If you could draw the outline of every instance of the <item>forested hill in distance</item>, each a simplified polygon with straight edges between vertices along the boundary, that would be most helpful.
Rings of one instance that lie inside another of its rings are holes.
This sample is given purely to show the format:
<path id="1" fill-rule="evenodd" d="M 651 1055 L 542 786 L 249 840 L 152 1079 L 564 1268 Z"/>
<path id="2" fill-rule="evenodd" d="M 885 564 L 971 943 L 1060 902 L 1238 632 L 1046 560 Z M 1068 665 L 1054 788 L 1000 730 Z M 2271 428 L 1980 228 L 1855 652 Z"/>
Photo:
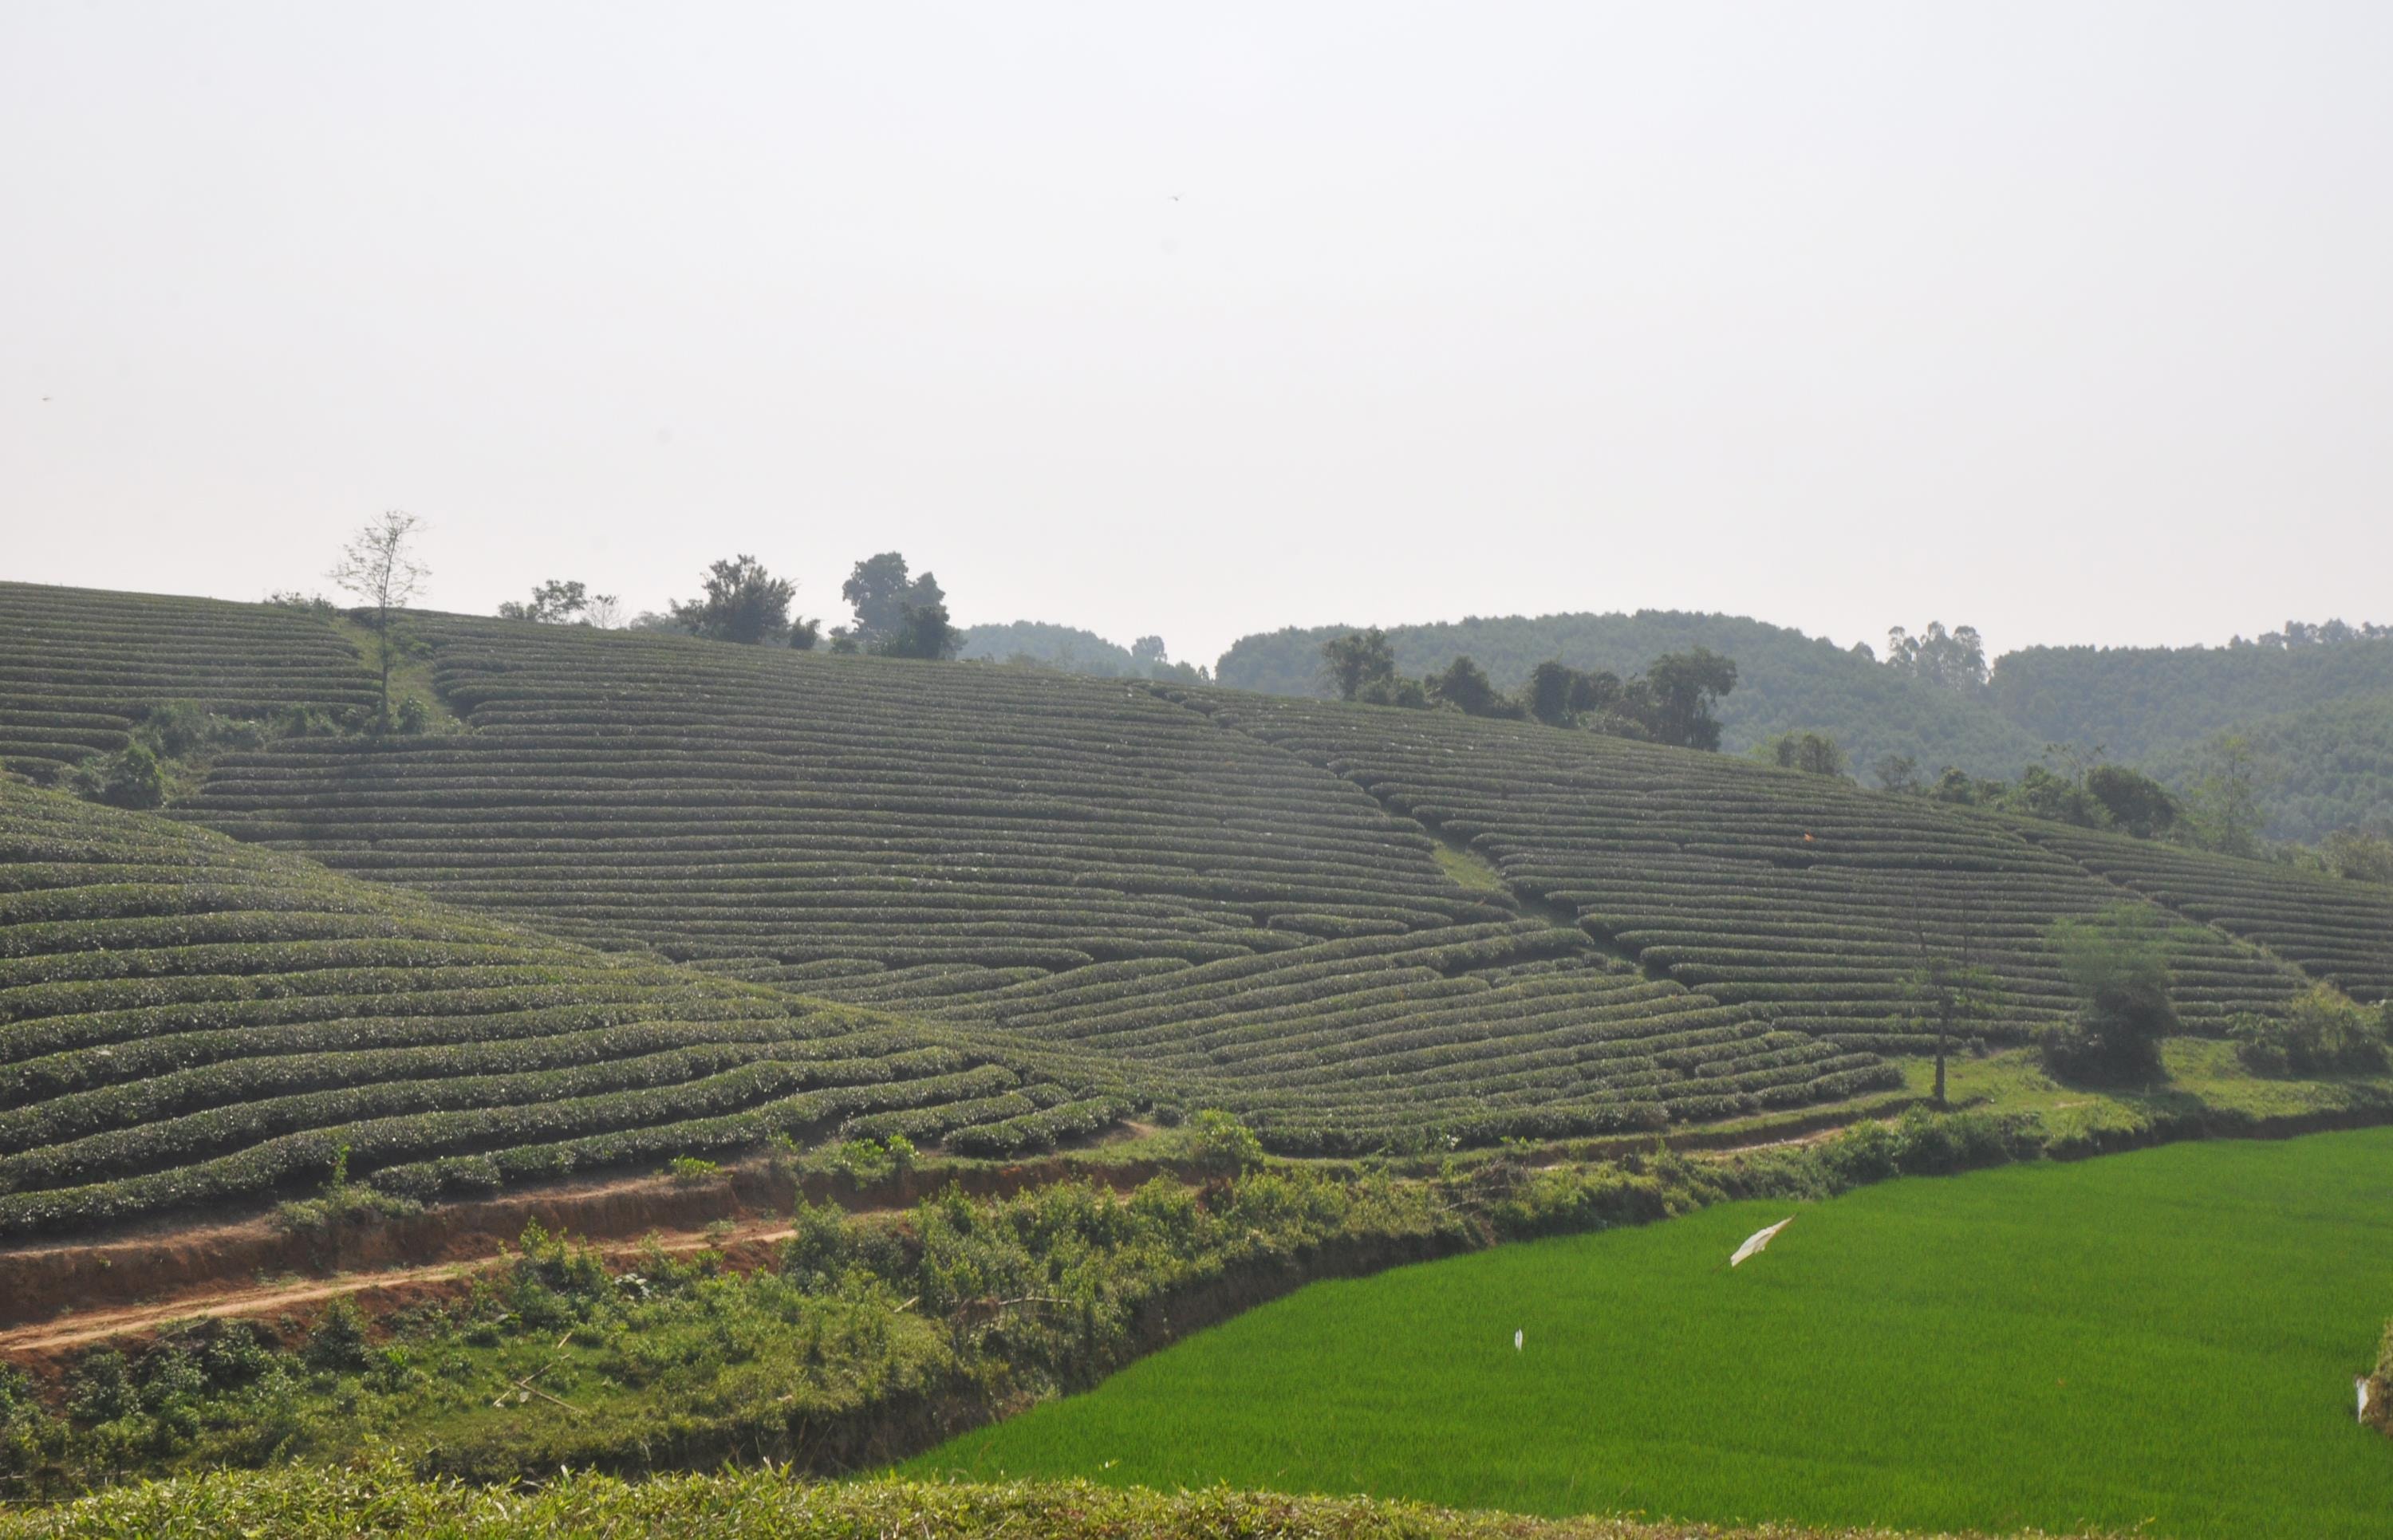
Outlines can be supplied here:
<path id="1" fill-rule="evenodd" d="M 2231 730 L 2249 745 L 2262 787 L 2268 837 L 2312 843 L 2337 829 L 2355 826 L 2393 828 L 2393 693 L 2369 698 L 2330 699 L 2300 710 L 2234 724 Z M 2192 785 L 2203 774 L 2205 751 L 2200 739 L 2151 749 L 2138 758 L 2143 768 L 2167 785 Z"/>
<path id="2" fill-rule="evenodd" d="M 1853 774 L 1865 781 L 1881 754 L 1910 754 L 1928 777 L 1951 764 L 1980 777 L 2011 777 L 2055 744 L 2142 768 L 2182 791 L 2204 776 L 2205 746 L 2226 734 L 2245 739 L 2253 751 L 2268 837 L 2311 842 L 2336 829 L 2393 820 L 2393 637 L 2345 627 L 2288 624 L 2284 632 L 2223 646 L 2151 647 L 2035 646 L 2002 655 L 1984 686 L 1948 689 L 1817 637 L 1743 617 L 1647 610 L 1630 614 L 1514 617 L 1388 628 L 1400 673 L 1436 673 L 1459 655 L 1473 658 L 1499 687 L 1513 688 L 1546 659 L 1629 676 L 1664 653 L 1703 646 L 1737 662 L 1738 686 L 1720 706 L 1723 750 L 1740 753 L 1788 729 L 1825 732 L 1846 750 Z M 1288 696 L 1321 697 L 1320 644 L 1353 628 L 1333 625 L 1249 635 L 1232 646 L 1216 671 L 1221 685 Z"/>
<path id="3" fill-rule="evenodd" d="M 983 624 L 966 627 L 961 659 L 1007 662 L 1026 659 L 1069 672 L 1098 677 L 1125 677 L 1140 672 L 1129 648 L 1086 629 L 1059 624 L 1026 620 L 999 624 Z"/>
<path id="4" fill-rule="evenodd" d="M 1473 658 L 1500 687 L 1515 688 L 1536 664 L 1554 658 L 1576 668 L 1637 675 L 1661 654 L 1704 646 L 1736 661 L 1738 685 L 1718 706 L 1724 751 L 1738 754 L 1789 729 L 1819 731 L 1837 739 L 1860 775 L 1884 754 L 1910 755 L 1930 773 L 1949 763 L 1980 777 L 2009 777 L 2042 757 L 2046 740 L 2007 722 L 1985 703 L 1883 667 L 1870 658 L 1797 631 L 1745 617 L 1642 609 L 1635 613 L 1490 618 L 1387 628 L 1401 674 L 1436 673 L 1458 655 Z M 1221 659 L 1215 676 L 1223 686 L 1291 696 L 1322 696 L 1321 645 L 1353 627 L 1290 628 L 1240 638 Z"/>
<path id="5" fill-rule="evenodd" d="M 2393 698 L 2393 636 L 2354 636 L 2342 640 L 2280 645 L 2273 636 L 2260 643 L 2215 647 L 2031 647 L 2006 654 L 1998 659 L 1992 683 L 1993 704 L 2004 716 L 2037 739 L 2102 745 L 2112 758 L 2138 763 L 2226 732 L 2249 732 L 2257 723 L 2332 703 Z"/>

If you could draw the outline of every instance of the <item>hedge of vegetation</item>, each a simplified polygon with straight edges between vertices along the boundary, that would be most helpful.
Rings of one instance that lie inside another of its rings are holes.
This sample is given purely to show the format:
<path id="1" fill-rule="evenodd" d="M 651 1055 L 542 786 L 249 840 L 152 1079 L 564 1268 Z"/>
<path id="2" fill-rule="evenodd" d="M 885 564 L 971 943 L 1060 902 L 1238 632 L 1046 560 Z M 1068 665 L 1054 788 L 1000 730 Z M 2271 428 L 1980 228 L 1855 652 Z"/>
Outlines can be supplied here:
<path id="1" fill-rule="evenodd" d="M 2118 900 L 2117 886 L 2004 826 L 1921 801 L 1868 793 L 1842 780 L 1531 725 L 1200 691 L 1183 697 L 1224 724 L 1331 769 L 1494 862 L 1515 889 L 1569 907 L 1585 927 L 1688 987 L 1850 1048 L 1917 1049 L 1922 1042 L 1921 1009 L 1909 985 L 1928 956 L 1965 957 L 1992 972 L 1998 987 L 1981 1035 L 2015 1040 L 2072 1011 L 2074 1002 L 2046 933 L 2054 919 L 2096 913 Z M 2295 970 L 2216 931 L 2186 927 L 2173 967 L 2179 1014 L 2199 1030 L 2242 1012 L 2279 1011 L 2305 982 Z"/>
<path id="2" fill-rule="evenodd" d="M 124 750 L 142 717 L 155 705 L 187 701 L 234 717 L 262 717 L 282 708 L 367 709 L 374 703 L 373 681 L 356 651 L 331 627 L 296 610 L 209 600 L 0 582 L 0 766 L 45 778 L 94 753 Z"/>
<path id="3" fill-rule="evenodd" d="M 958 1107 L 946 1129 L 990 1125 L 996 1144 L 1090 1131 L 1128 1113 L 1128 1102 L 1051 1082 L 962 1046 L 954 1035 L 583 949 L 153 816 L 117 812 L 0 780 L 0 1234 L 75 1229 L 172 1207 L 322 1186 L 336 1168 L 409 1199 L 490 1188 L 509 1180 L 752 1147 L 775 1135 L 821 1139 L 853 1119 Z"/>
<path id="4" fill-rule="evenodd" d="M 358 1471 L 311 1468 L 189 1477 L 111 1490 L 64 1507 L 0 1515 L 0 1540 L 214 1540 L 226 1534 L 270 1534 L 287 1540 L 359 1540 L 372 1536 L 471 1535 L 486 1540 L 546 1540 L 558 1535 L 675 1535 L 687 1540 L 987 1540 L 1036 1536 L 1053 1540 L 1831 1540 L 1827 1533 L 1788 1528 L 1733 1529 L 1613 1517 L 1548 1520 L 1493 1513 L 1456 1513 L 1402 1502 L 1220 1490 L 1167 1494 L 1087 1482 L 945 1483 L 878 1478 L 817 1485 L 763 1469 L 634 1481 L 569 1471 L 530 1486 L 493 1487 L 414 1479 L 388 1465 Z M 1832 1540 L 1896 1540 L 1895 1532 L 1837 1529 Z"/>
<path id="5" fill-rule="evenodd" d="M 2246 860 L 2065 826 L 2020 823 L 2020 832 L 2042 845 L 2066 855 L 2108 880 L 2234 934 L 2248 938 L 2364 1002 L 2393 998 L 2393 889 L 2275 863 Z"/>

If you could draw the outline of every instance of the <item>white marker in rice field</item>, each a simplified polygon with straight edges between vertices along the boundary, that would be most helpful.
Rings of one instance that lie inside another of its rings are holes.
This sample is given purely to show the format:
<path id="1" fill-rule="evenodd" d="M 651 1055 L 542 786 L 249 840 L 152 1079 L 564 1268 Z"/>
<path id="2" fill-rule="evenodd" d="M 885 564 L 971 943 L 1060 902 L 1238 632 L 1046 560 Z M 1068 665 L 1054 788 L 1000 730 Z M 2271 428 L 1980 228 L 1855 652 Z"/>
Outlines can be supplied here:
<path id="1" fill-rule="evenodd" d="M 1516 1329 L 1514 1336 L 1514 1346 L 1517 1351 L 1523 1351 L 1524 1338 L 1524 1329 Z"/>
<path id="2" fill-rule="evenodd" d="M 1733 1268 L 1766 1248 L 1778 1233 L 1791 1223 L 1793 1216 L 1753 1233 L 1733 1254 L 1729 1265 Z"/>

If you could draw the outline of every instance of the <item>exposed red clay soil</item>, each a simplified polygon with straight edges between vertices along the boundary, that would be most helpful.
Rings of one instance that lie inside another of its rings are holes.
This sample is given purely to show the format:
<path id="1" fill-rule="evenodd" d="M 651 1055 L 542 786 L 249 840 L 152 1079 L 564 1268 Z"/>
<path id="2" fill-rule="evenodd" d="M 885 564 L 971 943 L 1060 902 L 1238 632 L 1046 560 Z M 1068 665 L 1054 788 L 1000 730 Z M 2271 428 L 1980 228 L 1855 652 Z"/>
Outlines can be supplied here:
<path id="1" fill-rule="evenodd" d="M 55 1367 L 55 1357 L 100 1341 L 149 1334 L 175 1321 L 215 1316 L 311 1315 L 325 1302 L 347 1296 L 374 1316 L 454 1296 L 518 1240 L 529 1223 L 594 1242 L 619 1258 L 654 1242 L 673 1253 L 715 1248 L 740 1270 L 769 1264 L 799 1194 L 859 1211 L 902 1208 L 949 1184 L 981 1196 L 1001 1196 L 1067 1177 L 1098 1180 L 1125 1192 L 1169 1169 L 1152 1161 L 1095 1168 L 1052 1158 L 1015 1165 L 909 1172 L 870 1183 L 748 1162 L 695 1183 L 646 1175 L 562 1181 L 487 1199 L 441 1204 L 416 1215 L 344 1224 L 325 1233 L 292 1233 L 266 1214 L 213 1225 L 155 1221 L 98 1239 L 0 1246 L 0 1355 L 38 1370 Z M 1848 1107 L 1781 1125 L 1762 1137 L 1682 1132 L 1667 1141 L 1677 1147 L 1721 1151 L 1810 1143 L 1832 1136 L 1855 1119 Z"/>
<path id="2" fill-rule="evenodd" d="M 265 1215 L 236 1222 L 179 1228 L 152 1227 L 96 1241 L 17 1246 L 0 1250 L 0 1354 L 11 1355 L 85 1342 L 199 1315 L 266 1313 L 332 1298 L 407 1287 L 456 1275 L 460 1264 L 486 1265 L 532 1224 L 603 1243 L 659 1235 L 670 1250 L 752 1244 L 784 1235 L 798 1194 L 859 1210 L 907 1207 L 934 1190 L 955 1184 L 977 1195 L 1004 1195 L 1069 1175 L 1098 1179 L 1125 1191 L 1158 1174 L 1160 1167 L 1146 1163 L 1084 1168 L 1045 1161 L 1013 1166 L 907 1173 L 870 1183 L 809 1174 L 802 1180 L 763 1164 L 737 1167 L 696 1183 L 649 1176 L 564 1182 L 478 1201 L 445 1203 L 415 1215 L 343 1225 L 322 1233 L 293 1233 Z M 726 1236 L 706 1233 L 724 1220 L 734 1226 Z"/>
<path id="3" fill-rule="evenodd" d="M 48 1379 L 63 1365 L 59 1356 L 98 1342 L 143 1337 L 173 1323 L 199 1318 L 274 1315 L 313 1316 L 317 1308 L 337 1298 L 349 1298 L 373 1318 L 437 1302 L 463 1294 L 476 1274 L 504 1260 L 495 1246 L 483 1257 L 417 1267 L 396 1266 L 380 1272 L 346 1272 L 323 1278 L 294 1279 L 218 1290 L 198 1297 L 99 1310 L 77 1310 L 46 1322 L 0 1330 L 0 1354 Z M 752 1220 L 727 1231 L 652 1233 L 636 1242 L 609 1242 L 601 1248 L 614 1260 L 644 1253 L 651 1244 L 670 1254 L 716 1249 L 735 1270 L 747 1271 L 772 1263 L 778 1245 L 794 1233 L 784 1220 L 765 1223 Z"/>

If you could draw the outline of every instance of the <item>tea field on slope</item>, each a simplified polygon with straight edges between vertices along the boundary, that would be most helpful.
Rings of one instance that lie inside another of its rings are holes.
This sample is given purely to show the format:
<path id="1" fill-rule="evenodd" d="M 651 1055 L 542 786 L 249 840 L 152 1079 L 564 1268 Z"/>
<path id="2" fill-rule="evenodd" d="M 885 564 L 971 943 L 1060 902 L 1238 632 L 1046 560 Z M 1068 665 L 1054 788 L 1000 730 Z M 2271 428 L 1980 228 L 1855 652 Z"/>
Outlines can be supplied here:
<path id="1" fill-rule="evenodd" d="M 2073 1165 L 2030 1164 L 1960 1178 L 1902 1180 L 1815 1206 L 1728 1204 L 1665 1225 L 1527 1245 L 1301 1290 L 1135 1365 L 1096 1390 L 956 1441 L 914 1467 L 987 1477 L 1071 1474 L 1168 1489 L 1212 1484 L 1377 1494 L 1545 1514 L 1628 1509 L 1676 1518 L 1991 1529 L 2138 1526 L 2176 1536 L 2381 1536 L 2393 1504 L 2393 1444 L 2354 1424 L 2350 1390 L 2393 1311 L 2393 1130 L 2190 1144 Z M 1766 1252 L 1733 1272 L 1723 1264 L 1741 1237 L 1793 1213 L 1796 1220 Z"/>

